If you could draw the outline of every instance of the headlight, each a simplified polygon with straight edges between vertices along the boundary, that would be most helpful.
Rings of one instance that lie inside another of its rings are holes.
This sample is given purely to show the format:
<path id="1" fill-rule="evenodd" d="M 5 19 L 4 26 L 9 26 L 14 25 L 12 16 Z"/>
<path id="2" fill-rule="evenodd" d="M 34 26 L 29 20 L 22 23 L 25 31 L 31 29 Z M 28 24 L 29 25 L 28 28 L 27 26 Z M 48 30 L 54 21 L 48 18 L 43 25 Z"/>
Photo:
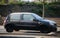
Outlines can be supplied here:
<path id="1" fill-rule="evenodd" d="M 53 21 L 48 22 L 51 24 L 49 25 L 52 25 L 57 24 L 55 23 L 57 22 Z"/>
<path id="2" fill-rule="evenodd" d="M 50 25 L 54 25 L 55 24 L 50 22 Z"/>

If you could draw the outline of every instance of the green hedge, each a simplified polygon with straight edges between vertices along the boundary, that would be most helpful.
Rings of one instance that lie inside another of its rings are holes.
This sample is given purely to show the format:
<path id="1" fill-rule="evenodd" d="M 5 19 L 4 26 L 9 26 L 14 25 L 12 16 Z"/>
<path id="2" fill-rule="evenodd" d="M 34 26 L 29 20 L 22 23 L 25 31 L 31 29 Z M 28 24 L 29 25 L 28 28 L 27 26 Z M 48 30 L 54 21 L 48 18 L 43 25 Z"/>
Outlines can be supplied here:
<path id="1" fill-rule="evenodd" d="M 40 16 L 42 16 L 42 11 L 43 11 L 42 9 L 43 9 L 43 6 L 42 3 L 39 2 L 19 2 L 19 3 L 15 4 L 14 3 L 10 3 L 9 5 L 6 6 L 6 7 L 2 6 L 2 8 L 0 8 L 0 9 L 3 9 L 4 11 L 2 13 L 0 13 L 1 14 L 3 15 L 4 12 L 5 12 L 5 15 L 10 12 L 6 12 L 6 11 L 8 11 L 8 10 L 5 11 L 4 9 L 5 8 L 5 9 L 9 9 L 10 10 L 11 9 L 11 12 L 12 12 L 12 10 L 17 10 L 15 9 L 15 6 L 17 6 L 23 10 L 24 10 L 25 7 L 24 6 L 28 6 L 30 10 L 30 12 L 33 12 L 39 14 Z M 60 3 L 56 2 L 56 3 L 49 3 L 49 4 L 45 3 L 45 15 L 46 17 L 60 17 Z M 31 8 L 29 6 L 31 6 Z M 1 7 L 1 6 L 0 7 Z M 24 8 L 23 8 L 24 7 Z M 27 7 L 26 7 L 27 8 Z"/>

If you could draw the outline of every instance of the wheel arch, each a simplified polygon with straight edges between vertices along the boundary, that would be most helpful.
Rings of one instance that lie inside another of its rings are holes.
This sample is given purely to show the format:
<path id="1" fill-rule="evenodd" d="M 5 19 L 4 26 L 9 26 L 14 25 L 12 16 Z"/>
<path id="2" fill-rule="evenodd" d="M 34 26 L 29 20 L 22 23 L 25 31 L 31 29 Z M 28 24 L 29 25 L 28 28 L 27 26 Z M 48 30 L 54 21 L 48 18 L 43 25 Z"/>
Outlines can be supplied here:
<path id="1" fill-rule="evenodd" d="M 13 23 L 9 23 L 5 25 L 4 28 L 7 28 L 10 24 L 12 26 L 16 24 Z"/>

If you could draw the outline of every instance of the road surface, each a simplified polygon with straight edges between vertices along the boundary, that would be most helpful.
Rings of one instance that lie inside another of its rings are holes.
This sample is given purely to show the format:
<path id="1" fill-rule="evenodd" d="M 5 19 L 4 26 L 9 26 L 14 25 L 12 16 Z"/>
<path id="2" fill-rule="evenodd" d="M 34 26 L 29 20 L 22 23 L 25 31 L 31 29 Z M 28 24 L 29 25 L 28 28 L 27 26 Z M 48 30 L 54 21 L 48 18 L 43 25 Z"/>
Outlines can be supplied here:
<path id="1" fill-rule="evenodd" d="M 4 26 L 0 26 L 0 38 L 60 38 L 60 27 L 56 27 L 58 28 L 57 31 L 56 35 L 49 35 L 46 33 L 40 33 L 40 31 L 30 30 L 25 30 L 15 31 L 11 33 L 6 32 L 6 29 L 5 31 Z"/>

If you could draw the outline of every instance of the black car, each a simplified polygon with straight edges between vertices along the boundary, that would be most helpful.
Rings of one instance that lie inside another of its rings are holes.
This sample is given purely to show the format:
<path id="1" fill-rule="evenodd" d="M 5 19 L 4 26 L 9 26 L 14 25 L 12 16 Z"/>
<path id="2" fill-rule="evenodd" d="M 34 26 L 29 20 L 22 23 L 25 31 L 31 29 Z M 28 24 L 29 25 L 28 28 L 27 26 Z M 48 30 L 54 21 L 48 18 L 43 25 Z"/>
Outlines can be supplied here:
<path id="1" fill-rule="evenodd" d="M 7 32 L 13 32 L 13 30 L 17 31 L 22 30 L 38 30 L 42 33 L 48 33 L 57 31 L 57 26 L 56 22 L 50 20 L 44 19 L 38 15 L 34 13 L 24 12 L 20 12 L 18 13 L 12 13 L 7 16 L 5 22 L 4 20 L 4 24 L 3 24 L 5 29 L 6 29 Z"/>

